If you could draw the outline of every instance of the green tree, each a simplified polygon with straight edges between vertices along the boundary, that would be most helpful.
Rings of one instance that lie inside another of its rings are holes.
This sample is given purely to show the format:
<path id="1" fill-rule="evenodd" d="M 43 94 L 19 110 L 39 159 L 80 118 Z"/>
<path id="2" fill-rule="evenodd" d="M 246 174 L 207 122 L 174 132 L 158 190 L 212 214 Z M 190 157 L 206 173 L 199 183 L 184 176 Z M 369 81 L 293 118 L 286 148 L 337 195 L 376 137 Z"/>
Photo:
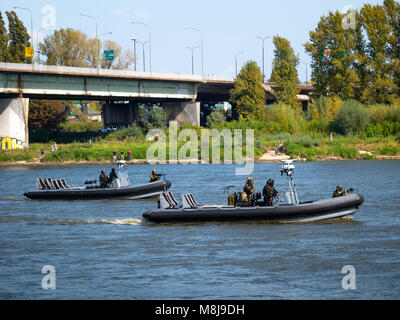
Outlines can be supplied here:
<path id="1" fill-rule="evenodd" d="M 299 82 L 297 67 L 299 63 L 299 59 L 292 48 L 290 43 L 287 39 L 275 36 L 273 40 L 275 47 L 274 53 L 275 57 L 273 63 L 273 69 L 271 77 L 271 81 L 276 83 L 279 86 L 274 90 L 278 101 L 278 103 L 284 103 L 293 106 L 299 106 L 297 99 L 297 94 L 300 92 L 297 86 Z"/>
<path id="2" fill-rule="evenodd" d="M 362 17 L 360 13 L 356 10 L 355 17 L 354 44 L 354 56 L 353 67 L 357 75 L 354 85 L 354 96 L 356 100 L 361 101 L 363 94 L 368 86 L 370 82 L 369 59 L 366 48 L 367 48 L 366 40 L 364 36 L 364 30 L 363 26 Z"/>
<path id="3" fill-rule="evenodd" d="M 361 100 L 368 103 L 392 103 L 395 98 L 395 93 L 396 87 L 393 81 L 393 66 L 389 55 L 390 49 L 390 41 L 393 28 L 390 23 L 389 19 L 384 6 L 378 5 L 373 5 L 366 4 L 361 10 L 362 21 L 365 32 L 368 38 L 368 43 L 366 50 L 369 60 L 368 66 L 370 71 L 370 85 L 365 88 L 362 95 Z"/>
<path id="4" fill-rule="evenodd" d="M 30 36 L 27 31 L 21 20 L 19 19 L 14 11 L 6 12 L 8 20 L 9 26 L 8 25 L 9 33 L 9 43 L 7 49 L 7 61 L 14 63 L 31 63 L 33 58 L 25 58 L 25 48 L 31 46 L 30 40 Z"/>
<path id="5" fill-rule="evenodd" d="M 391 27 L 389 38 L 389 52 L 388 52 L 393 73 L 393 80 L 396 86 L 396 92 L 397 98 L 400 97 L 400 4 L 394 0 L 384 0 L 384 6 L 389 23 Z"/>
<path id="6" fill-rule="evenodd" d="M 8 37 L 7 30 L 5 26 L 5 21 L 4 23 L 3 17 L 1 11 L 0 12 L 0 60 L 1 62 L 5 62 L 7 59 L 7 53 Z"/>
<path id="7" fill-rule="evenodd" d="M 359 78 L 353 67 L 356 58 L 354 52 L 355 33 L 353 29 L 349 28 L 344 28 L 343 23 L 345 16 L 338 11 L 334 13 L 330 11 L 328 16 L 323 16 L 315 30 L 310 32 L 310 41 L 304 45 L 312 60 L 313 78 L 315 85 L 315 95 L 320 96 L 335 95 L 339 96 L 342 100 L 354 98 L 354 88 L 359 84 Z"/>
<path id="8" fill-rule="evenodd" d="M 135 61 L 134 54 L 129 50 L 123 53 L 121 46 L 114 42 L 109 40 L 103 42 L 97 40 L 99 44 L 97 49 L 96 38 L 88 39 L 86 35 L 79 30 L 75 30 L 69 29 L 56 30 L 53 34 L 45 38 L 43 42 L 39 46 L 41 52 L 47 59 L 46 65 L 54 65 L 80 67 L 87 67 L 96 68 L 96 63 L 98 59 L 100 68 L 109 69 L 129 69 Z M 112 61 L 105 61 L 103 55 L 103 50 L 114 50 L 114 55 L 115 59 Z M 97 54 L 100 56 L 96 59 Z"/>
<path id="9" fill-rule="evenodd" d="M 55 30 L 53 34 L 48 36 L 38 45 L 41 52 L 47 59 L 46 64 L 49 65 L 67 66 L 76 67 L 88 67 L 92 65 L 88 62 L 89 50 L 88 40 L 86 35 L 78 30 L 74 30 L 70 28 L 65 29 Z"/>
<path id="10" fill-rule="evenodd" d="M 235 80 L 234 88 L 230 92 L 230 101 L 232 105 L 236 107 L 235 111 L 239 116 L 241 118 L 256 120 L 265 120 L 265 104 L 266 94 L 263 85 L 263 76 L 261 71 L 256 62 L 250 61 L 245 64 L 237 78 Z"/>
<path id="11" fill-rule="evenodd" d="M 66 118 L 65 108 L 62 101 L 50 100 L 30 100 L 29 111 L 29 128 L 34 130 L 43 129 L 48 130 L 57 129 L 61 123 L 65 122 Z"/>

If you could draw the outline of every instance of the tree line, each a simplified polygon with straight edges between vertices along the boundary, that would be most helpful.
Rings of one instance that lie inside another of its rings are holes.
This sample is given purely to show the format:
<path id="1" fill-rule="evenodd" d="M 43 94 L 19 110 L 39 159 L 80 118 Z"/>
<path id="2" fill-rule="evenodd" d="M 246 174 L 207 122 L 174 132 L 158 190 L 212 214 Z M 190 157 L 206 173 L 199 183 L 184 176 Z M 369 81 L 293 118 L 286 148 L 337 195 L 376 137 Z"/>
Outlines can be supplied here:
<path id="1" fill-rule="evenodd" d="M 106 69 L 128 69 L 132 67 L 135 61 L 134 53 L 129 49 L 124 51 L 120 45 L 114 41 L 108 40 L 103 41 L 89 38 L 82 31 L 69 28 L 54 30 L 53 34 L 49 35 L 39 44 L 39 48 L 35 48 L 35 55 L 45 58 L 43 63 L 50 65 L 77 67 L 96 67 L 96 62 L 99 61 L 99 67 Z M 14 11 L 6 11 L 5 14 L 8 20 L 8 29 L 1 11 L 0 12 L 0 61 L 14 63 L 31 63 L 33 58 L 25 58 L 25 48 L 32 46 L 31 36 L 22 22 Z M 106 61 L 102 58 L 103 50 L 114 50 L 114 60 Z M 96 59 L 98 53 L 100 56 Z"/>
<path id="2" fill-rule="evenodd" d="M 25 26 L 14 11 L 6 11 L 5 13 L 8 20 L 8 30 L 7 30 L 3 16 L 0 10 L 0 61 L 4 62 L 19 63 L 31 63 L 33 58 L 25 58 L 25 48 L 31 46 L 30 37 Z"/>
<path id="3" fill-rule="evenodd" d="M 391 106 L 400 104 L 400 4 L 394 0 L 384 0 L 382 5 L 365 4 L 360 10 L 352 9 L 345 13 L 335 12 L 329 12 L 327 16 L 322 16 L 315 30 L 310 32 L 310 40 L 305 45 L 305 50 L 311 56 L 312 78 L 315 87 L 312 96 L 313 102 L 308 113 L 304 115 L 308 120 L 318 120 L 327 123 L 333 121 L 337 115 L 343 102 L 353 100 L 363 104 L 365 108 L 381 105 Z M 278 104 L 284 104 L 299 109 L 300 104 L 297 99 L 299 82 L 297 68 L 300 62 L 299 58 L 287 39 L 275 35 L 273 40 L 275 47 L 274 54 L 273 69 L 270 80 L 276 83 L 279 87 L 274 91 Z M 267 111 L 262 103 L 265 99 L 265 90 L 262 90 L 262 77 L 260 69 L 254 61 L 249 61 L 243 68 L 235 81 L 235 87 L 231 92 L 231 103 L 235 105 L 237 112 L 237 118 L 256 120 L 266 120 Z M 363 114 L 364 124 L 368 110 L 363 113 L 358 111 L 358 115 Z M 360 104 L 349 103 L 360 111 Z M 377 106 L 382 110 L 387 110 L 382 106 Z M 346 131 L 341 127 L 340 132 Z"/>
<path id="4" fill-rule="evenodd" d="M 316 29 L 310 32 L 310 40 L 305 46 L 306 51 L 312 58 L 313 79 L 315 83 L 315 96 L 337 96 L 343 100 L 352 99 L 369 104 L 392 104 L 400 101 L 400 4 L 394 0 L 384 0 L 382 5 L 365 4 L 360 10 L 353 9 L 347 13 L 331 12 L 326 16 L 322 17 Z"/>

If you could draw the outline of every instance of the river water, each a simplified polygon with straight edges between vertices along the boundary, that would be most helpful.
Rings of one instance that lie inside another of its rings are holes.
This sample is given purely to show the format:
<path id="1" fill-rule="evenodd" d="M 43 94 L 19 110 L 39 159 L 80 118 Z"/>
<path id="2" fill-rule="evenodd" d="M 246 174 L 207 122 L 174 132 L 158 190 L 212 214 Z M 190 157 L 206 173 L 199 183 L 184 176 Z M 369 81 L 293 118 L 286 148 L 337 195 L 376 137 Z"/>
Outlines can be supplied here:
<path id="1" fill-rule="evenodd" d="M 23 193 L 33 188 L 36 177 L 66 178 L 70 181 L 80 183 L 87 178 L 97 178 L 103 166 L 0 167 L 0 299 L 252 299 L 400 299 L 400 195 L 399 161 L 356 161 L 341 162 L 298 163 L 295 178 L 301 200 L 315 200 L 331 196 L 337 184 L 354 189 L 365 196 L 365 202 L 353 219 L 303 224 L 223 223 L 156 225 L 142 221 L 141 214 L 157 205 L 152 201 L 112 200 L 65 202 L 30 201 L 24 198 Z M 225 187 L 232 184 L 241 190 L 246 177 L 235 176 L 235 165 L 170 165 L 154 167 L 160 172 L 167 173 L 177 200 L 183 192 L 192 192 L 200 203 L 215 204 L 226 204 Z M 279 164 L 261 163 L 255 165 L 254 179 L 259 192 L 269 177 L 275 178 L 277 190 L 284 191 L 287 187 L 286 180 L 280 177 Z M 127 168 L 133 184 L 147 181 L 153 165 L 132 165 Z M 42 289 L 42 267 L 52 265 L 56 271 L 56 290 Z M 342 268 L 349 265 L 354 267 L 356 290 L 344 290 Z"/>

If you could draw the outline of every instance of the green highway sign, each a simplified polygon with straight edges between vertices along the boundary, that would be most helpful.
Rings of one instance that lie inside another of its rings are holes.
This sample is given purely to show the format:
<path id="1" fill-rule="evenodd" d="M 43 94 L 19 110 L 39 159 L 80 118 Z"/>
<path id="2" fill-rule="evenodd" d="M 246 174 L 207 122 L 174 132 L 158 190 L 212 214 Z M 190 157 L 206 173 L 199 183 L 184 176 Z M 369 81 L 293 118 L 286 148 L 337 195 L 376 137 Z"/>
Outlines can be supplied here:
<path id="1" fill-rule="evenodd" d="M 114 50 L 105 50 L 104 53 L 104 60 L 107 61 L 113 61 L 114 59 Z"/>

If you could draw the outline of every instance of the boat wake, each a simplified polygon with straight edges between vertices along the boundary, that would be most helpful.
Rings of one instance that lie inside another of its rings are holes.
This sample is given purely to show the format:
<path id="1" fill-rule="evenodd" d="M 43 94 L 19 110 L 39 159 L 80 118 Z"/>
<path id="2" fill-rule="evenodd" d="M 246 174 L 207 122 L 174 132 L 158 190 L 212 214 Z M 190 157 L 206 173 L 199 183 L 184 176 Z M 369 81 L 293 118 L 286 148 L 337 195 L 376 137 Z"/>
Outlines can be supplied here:
<path id="1" fill-rule="evenodd" d="M 138 226 L 143 224 L 143 220 L 141 219 L 126 219 L 122 220 L 118 219 L 114 219 L 116 220 L 101 220 L 100 223 L 108 224 L 121 225 L 134 225 Z"/>
<path id="2" fill-rule="evenodd" d="M 132 218 L 128 219 L 115 219 L 87 220 L 81 220 L 75 219 L 73 220 L 49 218 L 24 217 L 19 216 L 0 216 L 0 223 L 8 223 L 18 221 L 23 221 L 28 223 L 32 225 L 43 224 L 43 223 L 48 224 L 48 223 L 53 224 L 67 225 L 90 224 L 105 224 L 120 225 L 124 225 L 139 226 L 143 224 L 143 219 L 136 219 Z"/>
<path id="3" fill-rule="evenodd" d="M 135 219 L 131 218 L 133 219 L 111 219 L 91 220 L 58 220 L 57 222 L 61 223 L 70 224 L 105 224 L 120 225 L 124 225 L 139 226 L 143 224 L 143 220 L 141 219 Z"/>

